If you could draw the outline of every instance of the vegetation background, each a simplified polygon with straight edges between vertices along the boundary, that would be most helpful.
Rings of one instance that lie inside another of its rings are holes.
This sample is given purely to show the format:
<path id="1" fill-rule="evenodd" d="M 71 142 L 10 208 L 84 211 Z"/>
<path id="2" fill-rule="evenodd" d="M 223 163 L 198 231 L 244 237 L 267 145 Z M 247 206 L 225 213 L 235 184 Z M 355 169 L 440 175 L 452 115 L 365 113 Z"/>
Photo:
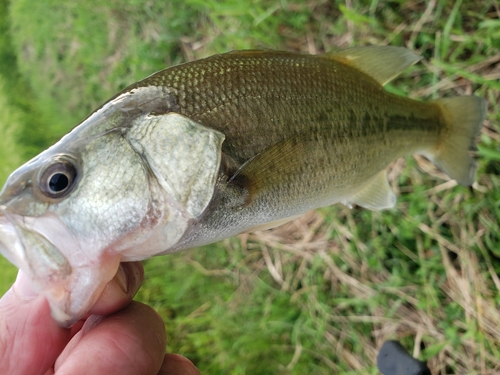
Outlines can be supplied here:
<path id="1" fill-rule="evenodd" d="M 193 0 L 162 2 L 147 0 L 70 1 L 0 0 L 0 184 L 17 165 L 56 141 L 105 100 L 129 84 L 162 68 L 217 53 L 246 48 L 270 48 L 316 54 L 350 46 L 373 45 L 405 45 L 426 57 L 387 87 L 390 91 L 420 99 L 475 94 L 488 99 L 489 111 L 480 139 L 478 180 L 471 190 L 456 185 L 421 157 L 401 159 L 390 165 L 389 179 L 399 198 L 396 209 L 379 213 L 337 206 L 318 210 L 275 230 L 231 238 L 220 243 L 146 261 L 146 281 L 137 298 L 152 305 L 163 315 L 169 336 L 168 351 L 186 354 L 205 374 L 378 374 L 374 360 L 384 340 L 397 339 L 416 357 L 427 361 L 434 374 L 500 374 L 500 176 L 500 8 L 497 0 L 246 0 Z M 15 269 L 1 258 L 0 293 L 4 292 L 15 278 Z"/>

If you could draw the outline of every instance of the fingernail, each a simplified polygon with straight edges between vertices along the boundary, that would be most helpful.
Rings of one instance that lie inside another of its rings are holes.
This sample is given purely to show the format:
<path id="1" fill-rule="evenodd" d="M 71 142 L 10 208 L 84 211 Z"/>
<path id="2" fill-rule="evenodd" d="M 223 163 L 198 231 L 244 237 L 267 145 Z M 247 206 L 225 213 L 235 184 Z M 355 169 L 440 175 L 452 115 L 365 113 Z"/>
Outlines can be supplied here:
<path id="1" fill-rule="evenodd" d="M 83 335 L 87 334 L 90 331 L 94 328 L 102 321 L 104 317 L 100 315 L 90 315 L 85 322 L 81 330 Z"/>
<path id="2" fill-rule="evenodd" d="M 20 298 L 24 300 L 31 300 L 38 296 L 38 293 L 34 289 L 30 279 L 28 277 L 22 270 L 19 270 L 15 281 L 12 287 L 12 289 L 16 295 Z"/>
<path id="3" fill-rule="evenodd" d="M 128 292 L 128 284 L 127 277 L 126 275 L 122 264 L 120 264 L 119 268 L 116 275 L 116 281 L 119 286 L 126 295 Z"/>
<path id="4" fill-rule="evenodd" d="M 164 375 L 181 375 L 179 374 L 188 375 L 199 375 L 200 371 L 196 367 L 190 360 L 178 354 L 166 353 L 164 359 L 164 361 L 159 374 Z"/>

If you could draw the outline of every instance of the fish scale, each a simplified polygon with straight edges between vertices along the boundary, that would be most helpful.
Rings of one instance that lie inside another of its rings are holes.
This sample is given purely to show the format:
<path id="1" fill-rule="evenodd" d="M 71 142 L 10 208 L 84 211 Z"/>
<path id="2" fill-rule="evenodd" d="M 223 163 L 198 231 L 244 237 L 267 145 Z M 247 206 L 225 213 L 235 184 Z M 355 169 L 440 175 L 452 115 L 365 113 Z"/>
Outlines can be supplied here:
<path id="1" fill-rule="evenodd" d="M 166 69 L 128 87 L 104 104 L 56 144 L 12 173 L 0 195 L 0 252 L 25 272 L 39 292 L 49 301 L 54 318 L 62 325 L 69 326 L 86 314 L 115 274 L 120 262 L 137 260 L 210 243 L 244 232 L 267 229 L 281 224 L 309 210 L 340 202 L 372 209 L 392 208 L 397 200 L 387 181 L 385 168 L 393 160 L 412 153 L 423 154 L 451 177 L 464 185 L 473 184 L 476 166 L 468 151 L 473 148 L 486 112 L 486 101 L 475 96 L 440 99 L 425 103 L 387 93 L 382 86 L 420 58 L 408 50 L 394 47 L 367 47 L 314 56 L 272 51 L 241 51 L 218 55 Z"/>
<path id="2" fill-rule="evenodd" d="M 317 68 L 309 69 L 305 68 L 307 59 L 301 55 L 293 55 L 299 63 L 290 62 L 285 55 L 277 53 L 269 53 L 269 57 L 264 57 L 268 63 L 263 63 L 258 55 L 251 53 L 246 53 L 243 58 L 237 54 L 226 54 L 224 58 L 215 57 L 215 62 L 204 60 L 195 63 L 188 69 L 199 70 L 203 79 L 190 80 L 182 69 L 182 65 L 164 74 L 157 74 L 132 86 L 137 87 L 151 85 L 161 85 L 165 87 L 172 87 L 179 91 L 176 96 L 181 114 L 185 115 L 201 123 L 225 133 L 227 141 L 225 147 L 231 148 L 231 155 L 242 162 L 247 160 L 263 149 L 282 140 L 286 133 L 295 129 L 294 133 L 302 132 L 304 123 L 311 116 L 331 107 L 331 103 L 317 100 L 320 91 L 331 90 L 327 84 L 319 81 L 319 87 L 307 86 L 303 83 L 314 79 L 313 83 L 319 80 L 314 75 L 314 70 L 319 72 L 320 64 Z M 263 135 L 251 143 L 260 149 L 241 151 L 248 142 L 248 131 Z M 218 74 L 211 77 L 212 65 L 223 70 L 229 69 L 231 74 Z M 221 101 L 218 92 L 221 88 L 225 89 L 226 101 Z M 298 71 L 296 79 L 290 80 L 289 75 Z M 206 98 L 200 104 L 199 96 Z M 197 87 L 196 93 L 192 88 Z M 305 70 L 306 75 L 300 72 Z M 236 121 L 238 126 L 233 126 Z"/>
<path id="3" fill-rule="evenodd" d="M 176 97 L 180 113 L 225 134 L 227 140 L 222 149 L 230 156 L 242 163 L 267 148 L 289 137 L 296 136 L 308 130 L 330 129 L 335 130 L 338 136 L 355 137 L 362 133 L 375 136 L 380 130 L 381 121 L 373 126 L 369 123 L 352 120 L 366 114 L 376 121 L 378 113 L 388 112 L 388 117 L 405 116 L 410 108 L 415 115 L 419 114 L 419 124 L 426 122 L 428 131 L 437 132 L 440 128 L 439 124 L 427 122 L 429 118 L 435 117 L 436 108 L 431 115 L 429 106 L 387 93 L 370 77 L 359 78 L 359 71 L 327 58 L 270 52 L 247 52 L 243 54 L 227 54 L 191 63 L 188 71 L 193 77 L 186 73 L 183 65 L 169 70 L 165 74 L 159 73 L 132 86 L 136 87 L 154 85 L 174 88 L 177 92 Z M 410 128 L 407 122 L 392 121 L 390 125 L 397 130 L 401 124 L 407 132 Z M 221 101 L 218 91 L 225 87 L 226 101 Z M 255 134 L 250 148 L 248 134 Z M 197 71 L 200 79 L 193 78 Z M 199 97 L 205 98 L 200 104 Z M 220 73 L 212 73 L 220 68 Z M 230 74 L 223 74 L 228 69 Z"/>

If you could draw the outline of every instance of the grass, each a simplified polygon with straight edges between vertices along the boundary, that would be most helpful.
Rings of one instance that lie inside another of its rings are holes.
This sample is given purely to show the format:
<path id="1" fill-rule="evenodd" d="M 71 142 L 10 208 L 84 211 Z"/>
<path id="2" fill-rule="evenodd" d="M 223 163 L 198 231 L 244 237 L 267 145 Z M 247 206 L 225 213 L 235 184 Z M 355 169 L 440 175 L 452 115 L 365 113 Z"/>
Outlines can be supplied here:
<path id="1" fill-rule="evenodd" d="M 21 161 L 21 156 L 20 147 L 16 145 L 15 140 L 16 136 L 16 132 L 19 128 L 19 122 L 21 115 L 17 113 L 16 109 L 8 105 L 6 93 L 6 84 L 0 75 L 0 162 L 0 184 L 2 184 L 13 169 L 19 165 Z M 0 295 L 3 295 L 16 276 L 16 268 L 9 263 L 5 258 L 0 257 L 0 268 L 3 272 L 0 272 Z"/>
<path id="2" fill-rule="evenodd" d="M 91 110 L 126 85 L 165 66 L 239 48 L 273 48 L 315 54 L 355 45 L 406 45 L 426 58 L 386 87 L 391 91 L 419 99 L 475 94 L 488 99 L 489 112 L 481 134 L 478 154 L 478 179 L 472 190 L 458 186 L 421 157 L 401 159 L 391 165 L 389 179 L 399 198 L 396 209 L 380 212 L 334 206 L 316 211 L 275 230 L 238 236 L 212 245 L 145 261 L 147 279 L 137 298 L 154 306 L 164 317 L 170 341 L 168 349 L 189 356 L 204 373 L 231 374 L 376 374 L 375 357 L 384 340 L 397 339 L 415 356 L 427 361 L 434 374 L 494 374 L 500 372 L 500 227 L 500 126 L 500 10 L 496 1 L 395 1 L 253 0 L 245 3 L 233 0 L 157 4 L 133 0 L 76 3 L 57 1 L 12 0 L 7 13 L 3 0 L 0 16 L 10 23 L 10 33 L 0 33 L 0 76 L 5 87 L 0 98 L 0 133 L 15 139 L 0 147 L 0 171 L 8 170 L 70 129 Z M 14 273 L 0 284 L 4 291 Z"/>

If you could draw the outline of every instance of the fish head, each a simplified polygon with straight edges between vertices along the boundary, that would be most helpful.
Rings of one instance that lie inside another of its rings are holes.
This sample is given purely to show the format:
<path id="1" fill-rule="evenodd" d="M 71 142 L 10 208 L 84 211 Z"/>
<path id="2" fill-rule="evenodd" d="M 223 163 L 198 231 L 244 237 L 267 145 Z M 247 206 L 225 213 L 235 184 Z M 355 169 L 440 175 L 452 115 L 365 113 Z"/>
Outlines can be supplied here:
<path id="1" fill-rule="evenodd" d="M 70 326 L 83 317 L 100 296 L 106 284 L 114 277 L 120 262 L 144 259 L 174 247 L 190 225 L 206 208 L 214 191 L 220 162 L 221 146 L 224 136 L 170 110 L 171 98 L 164 90 L 153 87 L 135 89 L 116 97 L 98 110 L 56 144 L 13 172 L 0 193 L 0 253 L 28 275 L 35 290 L 44 295 L 49 302 L 53 318 L 62 326 Z"/>

